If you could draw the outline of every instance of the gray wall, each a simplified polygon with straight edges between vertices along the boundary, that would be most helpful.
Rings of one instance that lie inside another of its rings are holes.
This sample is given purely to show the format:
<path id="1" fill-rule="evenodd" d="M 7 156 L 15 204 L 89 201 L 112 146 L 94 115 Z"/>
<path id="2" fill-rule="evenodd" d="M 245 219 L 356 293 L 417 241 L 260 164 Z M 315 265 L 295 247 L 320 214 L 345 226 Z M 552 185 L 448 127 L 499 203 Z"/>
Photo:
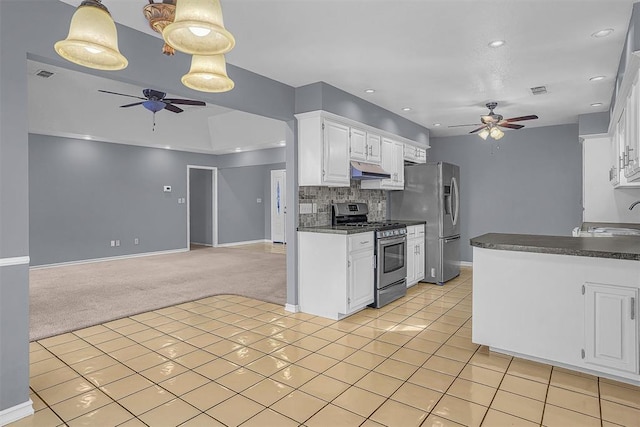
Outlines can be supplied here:
<path id="1" fill-rule="evenodd" d="M 429 142 L 429 130 L 403 117 L 384 109 L 365 100 L 354 96 L 324 82 L 319 82 L 295 89 L 295 112 L 300 113 L 318 110 L 324 110 L 404 137 L 425 144 Z"/>
<path id="2" fill-rule="evenodd" d="M 271 230 L 265 230 L 264 182 L 271 168 L 284 168 L 282 163 L 255 166 L 262 161 L 266 163 L 284 157 L 284 149 L 254 151 L 250 156 L 233 159 L 228 156 L 218 156 L 31 134 L 29 140 L 29 209 L 31 265 L 39 265 L 186 248 L 187 204 L 178 204 L 178 198 L 186 198 L 187 184 L 187 165 L 219 166 L 219 243 L 266 239 Z M 255 212 L 257 196 L 263 198 L 263 204 L 259 206 L 259 221 L 250 223 L 237 211 L 247 207 L 250 199 Z M 110 247 L 110 240 L 120 240 L 120 247 Z M 163 185 L 172 185 L 171 193 L 163 192 Z M 139 238 L 139 245 L 134 245 L 134 238 Z"/>
<path id="3" fill-rule="evenodd" d="M 270 176 L 270 171 L 276 169 L 284 169 L 285 165 L 282 163 L 270 165 L 250 166 L 239 168 L 220 169 L 219 174 L 219 209 L 218 213 L 219 223 L 219 244 L 234 242 L 270 239 L 270 226 L 266 227 L 267 221 L 270 225 L 270 190 L 269 186 Z M 262 199 L 259 204 L 256 199 Z"/>
<path id="4" fill-rule="evenodd" d="M 556 126 L 507 131 L 498 144 L 492 140 L 483 141 L 478 136 L 470 135 L 431 139 L 432 148 L 428 151 L 429 161 L 445 161 L 459 165 L 461 169 L 460 185 L 461 199 L 461 260 L 472 261 L 472 251 L 468 239 L 490 232 L 553 235 L 571 235 L 572 228 L 580 225 L 582 216 L 582 152 L 578 137 L 578 125 Z"/>
<path id="5" fill-rule="evenodd" d="M 213 245 L 212 234 L 213 229 L 212 224 L 213 213 L 212 206 L 212 179 L 213 171 L 204 169 L 190 169 L 189 186 L 190 195 L 189 193 L 190 207 L 189 211 L 190 217 L 190 242 L 207 245 Z"/>

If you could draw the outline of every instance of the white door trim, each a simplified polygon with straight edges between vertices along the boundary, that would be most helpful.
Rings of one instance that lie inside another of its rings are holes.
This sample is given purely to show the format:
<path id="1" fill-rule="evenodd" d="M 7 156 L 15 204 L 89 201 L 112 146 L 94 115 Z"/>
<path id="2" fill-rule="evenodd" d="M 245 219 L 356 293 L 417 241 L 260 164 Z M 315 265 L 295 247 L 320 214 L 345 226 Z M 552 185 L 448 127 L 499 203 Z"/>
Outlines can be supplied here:
<path id="1" fill-rule="evenodd" d="M 212 170 L 212 247 L 218 247 L 218 168 L 216 167 L 195 165 L 187 165 L 187 198 L 186 202 L 187 206 L 187 218 L 186 241 L 186 247 L 188 251 L 190 247 L 190 170 L 193 169 Z"/>

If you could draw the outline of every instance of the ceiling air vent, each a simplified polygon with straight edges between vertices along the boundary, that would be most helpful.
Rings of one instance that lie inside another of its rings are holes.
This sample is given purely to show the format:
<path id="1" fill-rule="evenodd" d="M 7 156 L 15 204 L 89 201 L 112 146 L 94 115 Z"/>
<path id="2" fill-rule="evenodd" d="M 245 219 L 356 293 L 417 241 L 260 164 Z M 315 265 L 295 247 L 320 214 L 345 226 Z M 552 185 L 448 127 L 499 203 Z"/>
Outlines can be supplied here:
<path id="1" fill-rule="evenodd" d="M 54 73 L 49 71 L 43 70 L 39 70 L 34 74 L 37 76 L 44 78 L 48 78 L 54 75 Z"/>
<path id="2" fill-rule="evenodd" d="M 530 88 L 531 91 L 533 95 L 539 95 L 546 94 L 547 92 L 547 90 L 545 86 L 537 86 L 539 87 L 534 87 Z"/>

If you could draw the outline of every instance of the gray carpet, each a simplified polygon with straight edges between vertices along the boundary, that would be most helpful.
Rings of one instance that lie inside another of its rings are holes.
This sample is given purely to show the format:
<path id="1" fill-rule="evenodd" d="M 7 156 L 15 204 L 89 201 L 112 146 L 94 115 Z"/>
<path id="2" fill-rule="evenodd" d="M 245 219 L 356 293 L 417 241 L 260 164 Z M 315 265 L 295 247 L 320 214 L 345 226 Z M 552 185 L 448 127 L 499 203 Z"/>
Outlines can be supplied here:
<path id="1" fill-rule="evenodd" d="M 151 256 L 122 260 L 38 269 L 30 271 L 30 340 L 36 340 L 148 311 L 214 295 L 235 294 L 284 305 L 286 301 L 286 257 L 281 254 L 264 253 L 234 248 L 207 248 L 183 253 Z"/>

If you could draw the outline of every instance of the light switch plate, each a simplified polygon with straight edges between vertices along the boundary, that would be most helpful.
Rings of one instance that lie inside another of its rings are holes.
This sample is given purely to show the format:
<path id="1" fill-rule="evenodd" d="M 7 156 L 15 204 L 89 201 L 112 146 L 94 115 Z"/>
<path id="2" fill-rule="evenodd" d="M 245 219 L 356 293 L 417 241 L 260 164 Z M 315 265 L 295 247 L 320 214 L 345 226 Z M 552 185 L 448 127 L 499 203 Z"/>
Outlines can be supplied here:
<path id="1" fill-rule="evenodd" d="M 310 203 L 301 203 L 299 207 L 299 213 L 302 214 L 312 214 L 313 212 L 312 204 Z"/>

